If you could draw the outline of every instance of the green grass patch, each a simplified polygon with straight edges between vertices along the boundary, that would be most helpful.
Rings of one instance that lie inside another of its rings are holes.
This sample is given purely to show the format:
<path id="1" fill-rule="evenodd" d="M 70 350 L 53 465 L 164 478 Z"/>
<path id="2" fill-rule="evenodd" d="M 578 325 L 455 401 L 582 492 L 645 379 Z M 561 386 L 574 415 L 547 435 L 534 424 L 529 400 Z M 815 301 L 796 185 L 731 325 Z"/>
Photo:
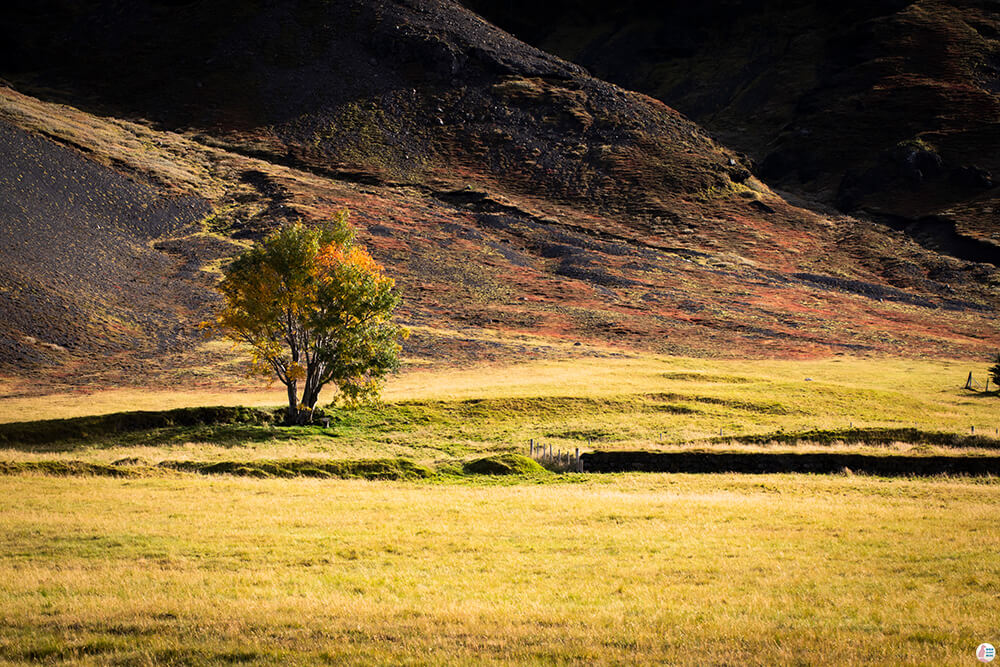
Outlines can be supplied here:
<path id="1" fill-rule="evenodd" d="M 548 472 L 537 462 L 530 458 L 520 454 L 512 453 L 505 453 L 479 458 L 465 463 L 463 467 L 464 472 L 468 474 L 485 475 L 530 475 L 543 474 Z"/>
<path id="2" fill-rule="evenodd" d="M 159 464 L 161 468 L 204 474 L 224 474 L 264 478 L 274 477 L 279 478 L 304 477 L 329 478 L 350 478 L 398 480 L 430 478 L 434 473 L 428 468 L 405 459 L 373 459 L 369 460 L 273 460 L 205 462 L 193 461 L 166 461 Z"/>
<path id="3" fill-rule="evenodd" d="M 527 453 L 529 443 L 573 451 L 576 447 L 627 450 L 690 447 L 692 443 L 739 442 L 751 447 L 779 441 L 791 447 L 837 441 L 860 450 L 889 441 L 949 447 L 993 447 L 989 438 L 999 426 L 995 398 L 962 390 L 970 363 L 838 358 L 797 362 L 700 360 L 644 357 L 540 363 L 459 370 L 415 371 L 398 379 L 407 386 L 388 390 L 385 404 L 354 409 L 325 408 L 329 423 L 286 427 L 273 422 L 278 411 L 217 408 L 112 414 L 104 416 L 0 424 L 0 459 L 16 460 L 65 458 L 103 464 L 137 456 L 154 463 L 166 460 L 232 461 L 236 460 L 365 459 L 404 458 L 426 465 L 438 466 L 509 451 Z M 8 414 L 48 416 L 78 413 L 84 406 L 71 396 L 20 400 Z M 111 409 L 116 395 L 126 404 L 149 405 L 134 395 L 115 393 L 94 399 L 95 409 Z M 977 438 L 967 439 L 973 424 Z"/>
<path id="4" fill-rule="evenodd" d="M 435 473 L 429 468 L 405 459 L 366 459 L 362 460 L 259 460 L 206 462 L 202 461 L 164 461 L 154 466 L 140 461 L 127 460 L 111 465 L 95 464 L 82 461 L 0 461 L 0 475 L 35 474 L 58 476 L 73 476 L 144 477 L 171 471 L 209 475 L 230 475 L 263 478 L 289 478 L 298 477 L 395 480 L 424 479 L 432 477 Z"/>
<path id="5" fill-rule="evenodd" d="M 680 371 L 670 371 L 660 374 L 664 379 L 676 381 L 687 381 L 709 383 L 742 384 L 747 384 L 755 381 L 750 378 L 733 375 L 712 374 L 700 372 Z"/>

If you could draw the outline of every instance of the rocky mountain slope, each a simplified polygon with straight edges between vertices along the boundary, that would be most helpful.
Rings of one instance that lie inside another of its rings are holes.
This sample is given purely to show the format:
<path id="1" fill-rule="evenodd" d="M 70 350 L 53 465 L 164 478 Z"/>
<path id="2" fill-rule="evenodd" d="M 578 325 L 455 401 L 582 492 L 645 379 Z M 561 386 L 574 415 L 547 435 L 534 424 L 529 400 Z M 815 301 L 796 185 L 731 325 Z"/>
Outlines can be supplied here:
<path id="1" fill-rule="evenodd" d="M 606 354 L 607 346 L 689 354 L 794 356 L 837 352 L 954 355 L 982 354 L 1000 341 L 990 324 L 998 306 L 996 267 L 930 251 L 902 234 L 842 215 L 798 208 L 752 175 L 751 161 L 713 141 L 701 128 L 658 100 L 594 79 L 579 67 L 523 44 L 457 4 L 446 0 L 357 0 L 341 2 L 98 2 L 85 8 L 59 0 L 11 8 L 0 66 L 0 138 L 10 159 L 0 166 L 4 242 L 0 363 L 15 372 L 41 364 L 66 381 L 170 381 L 226 363 L 226 353 L 200 347 L 193 327 L 211 308 L 213 271 L 243 243 L 292 218 L 319 219 L 347 206 L 369 249 L 398 278 L 405 298 L 402 316 L 416 330 L 408 351 L 410 359 L 513 359 L 555 354 Z"/>
<path id="2" fill-rule="evenodd" d="M 467 0 L 470 5 L 532 43 L 586 66 L 595 75 L 655 96 L 698 121 L 728 145 L 751 155 L 766 182 L 906 230 L 930 247 L 978 261 L 1000 262 L 1000 162 L 1000 15 L 997 4 L 988 0 L 849 0 L 842 2 L 763 0 L 744 2 L 713 0 L 697 3 L 669 3 L 628 0 L 616 3 L 559 1 L 538 4 L 521 0 Z"/>

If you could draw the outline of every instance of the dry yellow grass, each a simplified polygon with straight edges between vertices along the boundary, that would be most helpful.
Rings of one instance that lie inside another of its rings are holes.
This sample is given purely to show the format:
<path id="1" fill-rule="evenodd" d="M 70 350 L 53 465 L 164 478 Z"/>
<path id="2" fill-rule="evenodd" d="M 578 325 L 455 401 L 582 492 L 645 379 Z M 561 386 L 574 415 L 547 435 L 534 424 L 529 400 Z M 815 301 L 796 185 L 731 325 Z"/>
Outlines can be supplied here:
<path id="1" fill-rule="evenodd" d="M 578 479 L 576 483 L 505 486 L 183 478 L 128 481 L 80 478 L 9 477 L 0 481 L 0 655 L 13 661 L 66 659 L 85 664 L 219 663 L 331 664 L 550 663 L 601 664 L 971 664 L 976 644 L 1000 639 L 995 592 L 1000 582 L 999 486 L 952 480 L 897 481 L 846 477 L 633 475 Z"/>

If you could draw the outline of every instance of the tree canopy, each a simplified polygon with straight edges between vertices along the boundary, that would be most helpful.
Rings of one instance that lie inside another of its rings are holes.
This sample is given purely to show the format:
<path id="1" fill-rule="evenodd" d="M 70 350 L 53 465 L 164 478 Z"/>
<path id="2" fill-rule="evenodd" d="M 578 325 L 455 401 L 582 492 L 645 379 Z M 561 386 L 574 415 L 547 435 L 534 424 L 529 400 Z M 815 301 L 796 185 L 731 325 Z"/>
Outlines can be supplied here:
<path id="1" fill-rule="evenodd" d="M 997 353 L 993 360 L 993 365 L 987 370 L 988 378 L 993 381 L 994 385 L 1000 390 L 1000 353 Z"/>
<path id="2" fill-rule="evenodd" d="M 218 288 L 226 302 L 214 320 L 205 324 L 208 329 L 249 347 L 253 372 L 276 378 L 288 388 L 288 421 L 298 423 L 309 419 L 323 387 L 333 382 L 346 402 L 353 403 L 377 399 L 385 376 L 399 367 L 400 342 L 409 333 L 390 319 L 400 300 L 393 281 L 363 248 L 356 246 L 346 209 L 324 224 L 312 226 L 296 223 L 284 226 L 236 258 L 224 270 Z"/>

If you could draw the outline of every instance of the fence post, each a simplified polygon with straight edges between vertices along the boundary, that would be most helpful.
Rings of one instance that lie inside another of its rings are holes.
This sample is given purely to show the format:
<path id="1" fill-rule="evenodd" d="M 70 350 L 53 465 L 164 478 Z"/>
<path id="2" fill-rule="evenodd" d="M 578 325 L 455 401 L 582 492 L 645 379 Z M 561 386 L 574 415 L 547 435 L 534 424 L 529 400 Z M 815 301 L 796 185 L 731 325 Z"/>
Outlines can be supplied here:
<path id="1" fill-rule="evenodd" d="M 529 456 L 533 458 L 534 456 L 534 446 L 533 439 L 529 439 Z"/>

